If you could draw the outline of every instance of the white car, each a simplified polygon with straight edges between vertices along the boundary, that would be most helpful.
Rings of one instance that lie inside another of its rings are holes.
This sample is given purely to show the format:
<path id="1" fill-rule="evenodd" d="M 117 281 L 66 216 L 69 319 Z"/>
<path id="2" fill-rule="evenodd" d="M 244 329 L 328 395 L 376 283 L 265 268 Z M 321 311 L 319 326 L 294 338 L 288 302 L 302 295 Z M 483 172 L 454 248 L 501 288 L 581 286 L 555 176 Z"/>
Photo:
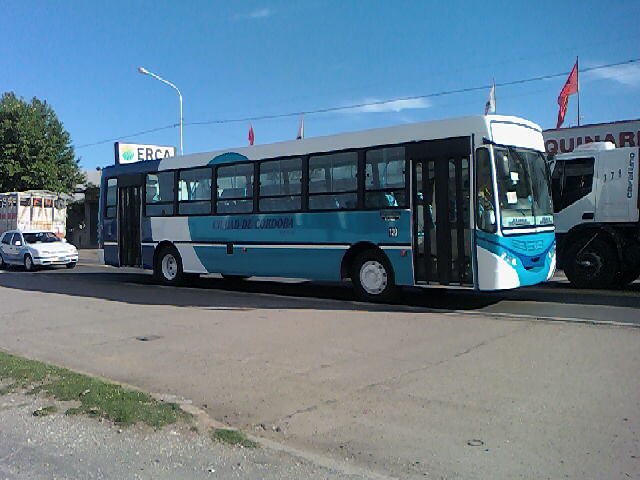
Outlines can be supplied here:
<path id="1" fill-rule="evenodd" d="M 7 265 L 22 265 L 28 271 L 35 271 L 38 267 L 60 265 L 64 265 L 68 268 L 74 268 L 78 261 L 78 252 L 76 247 L 57 237 L 54 233 L 46 231 L 26 231 L 10 230 L 0 236 L 0 269 L 6 268 Z"/>

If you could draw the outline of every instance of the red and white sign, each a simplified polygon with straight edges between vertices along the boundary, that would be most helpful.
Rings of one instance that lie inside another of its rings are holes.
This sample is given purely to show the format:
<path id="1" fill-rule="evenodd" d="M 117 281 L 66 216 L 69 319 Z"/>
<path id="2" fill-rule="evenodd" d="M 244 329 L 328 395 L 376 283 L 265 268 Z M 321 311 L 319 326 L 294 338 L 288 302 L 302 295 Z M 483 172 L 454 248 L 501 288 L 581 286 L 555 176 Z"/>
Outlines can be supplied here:
<path id="1" fill-rule="evenodd" d="M 543 134 L 546 152 L 555 154 L 572 152 L 578 146 L 586 143 L 606 141 L 614 143 L 617 147 L 636 147 L 640 146 L 640 119 L 624 121 L 587 125 L 576 127 L 544 130 Z"/>

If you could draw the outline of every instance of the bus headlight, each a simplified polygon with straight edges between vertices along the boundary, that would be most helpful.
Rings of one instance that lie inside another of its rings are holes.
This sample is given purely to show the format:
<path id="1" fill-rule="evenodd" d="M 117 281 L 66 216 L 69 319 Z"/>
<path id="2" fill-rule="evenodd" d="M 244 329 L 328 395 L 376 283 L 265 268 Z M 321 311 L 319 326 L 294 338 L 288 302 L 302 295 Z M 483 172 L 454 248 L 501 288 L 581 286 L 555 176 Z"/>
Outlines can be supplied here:
<path id="1" fill-rule="evenodd" d="M 514 267 L 517 265 L 517 259 L 513 256 L 507 253 L 508 252 L 504 252 L 501 254 L 501 258 L 508 263 Z"/>

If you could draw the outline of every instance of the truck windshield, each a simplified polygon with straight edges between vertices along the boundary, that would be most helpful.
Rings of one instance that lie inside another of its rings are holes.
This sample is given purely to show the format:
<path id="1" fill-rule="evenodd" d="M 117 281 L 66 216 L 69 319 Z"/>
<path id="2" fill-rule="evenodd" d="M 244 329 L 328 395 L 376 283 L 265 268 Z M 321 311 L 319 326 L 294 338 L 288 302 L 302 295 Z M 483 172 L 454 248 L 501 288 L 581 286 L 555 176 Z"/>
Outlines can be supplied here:
<path id="1" fill-rule="evenodd" d="M 494 152 L 499 202 L 501 209 L 501 220 L 503 228 L 511 228 L 537 226 L 547 226 L 553 224 L 553 214 L 548 169 L 543 155 L 539 152 L 509 147 L 495 147 Z"/>

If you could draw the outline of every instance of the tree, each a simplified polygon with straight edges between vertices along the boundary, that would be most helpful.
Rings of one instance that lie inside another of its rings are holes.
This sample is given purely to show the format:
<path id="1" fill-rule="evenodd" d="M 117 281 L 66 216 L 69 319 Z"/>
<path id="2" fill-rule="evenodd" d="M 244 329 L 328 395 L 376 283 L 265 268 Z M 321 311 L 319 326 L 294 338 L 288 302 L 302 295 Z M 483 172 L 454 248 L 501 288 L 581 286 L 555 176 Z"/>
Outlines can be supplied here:
<path id="1" fill-rule="evenodd" d="M 49 104 L 34 97 L 29 104 L 23 98 L 19 98 L 12 92 L 5 92 L 0 100 L 0 192 L 42 189 L 58 192 L 71 193 L 77 184 L 82 183 L 85 179 L 79 165 L 68 133 Z"/>

